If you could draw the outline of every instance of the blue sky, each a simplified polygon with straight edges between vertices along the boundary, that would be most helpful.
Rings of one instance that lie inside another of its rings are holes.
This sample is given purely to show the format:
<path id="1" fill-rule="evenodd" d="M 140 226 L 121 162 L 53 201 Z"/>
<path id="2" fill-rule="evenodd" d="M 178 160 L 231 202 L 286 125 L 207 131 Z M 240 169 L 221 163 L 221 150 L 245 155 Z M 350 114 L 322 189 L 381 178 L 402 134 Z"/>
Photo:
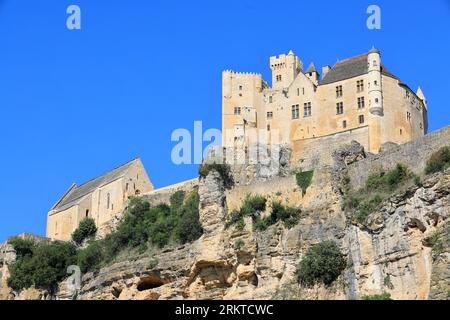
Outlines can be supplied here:
<path id="1" fill-rule="evenodd" d="M 278 2 L 263 0 L 194 1 L 56 0 L 0 0 L 0 165 L 2 173 L 0 183 L 0 242 L 7 237 L 24 231 L 44 235 L 47 211 L 73 182 L 82 183 L 140 155 L 154 185 L 159 187 L 196 177 L 197 165 L 172 165 L 170 154 L 174 144 L 170 139 L 172 131 L 177 128 L 192 129 L 194 120 L 202 120 L 204 129 L 221 127 L 221 72 L 225 69 L 259 72 L 269 81 L 268 57 L 293 50 L 307 66 L 312 60 L 317 67 L 365 52 L 374 45 L 382 51 L 383 64 L 415 90 L 419 84 L 428 98 L 430 131 L 450 124 L 448 94 L 450 90 L 450 0 L 418 1 L 288 1 Z M 66 27 L 66 8 L 73 3 L 79 5 L 82 11 L 82 31 L 69 31 Z M 380 5 L 382 12 L 382 29 L 374 31 L 366 28 L 366 8 L 371 4 Z"/>

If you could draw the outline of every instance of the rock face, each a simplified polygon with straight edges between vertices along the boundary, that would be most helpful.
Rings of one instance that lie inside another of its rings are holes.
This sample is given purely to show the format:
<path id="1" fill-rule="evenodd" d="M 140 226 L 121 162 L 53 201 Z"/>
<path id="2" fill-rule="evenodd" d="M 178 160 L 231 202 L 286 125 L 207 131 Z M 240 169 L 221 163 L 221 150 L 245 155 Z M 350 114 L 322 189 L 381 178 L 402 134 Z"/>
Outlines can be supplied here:
<path id="1" fill-rule="evenodd" d="M 69 291 L 65 282 L 61 283 L 55 299 L 133 299 L 142 300 L 165 299 L 359 299 L 366 295 L 390 293 L 393 299 L 448 299 L 448 290 L 450 286 L 449 255 L 450 171 L 426 177 L 420 186 L 412 186 L 385 199 L 375 212 L 370 214 L 364 226 L 353 226 L 342 209 L 343 196 L 339 184 L 347 167 L 366 156 L 361 146 L 353 144 L 334 153 L 335 163 L 334 168 L 323 168 L 314 173 L 314 183 L 303 196 L 300 192 L 298 208 L 302 210 L 298 223 L 289 230 L 281 221 L 262 232 L 254 232 L 252 219 L 246 216 L 244 230 L 238 230 L 235 226 L 225 227 L 228 211 L 226 189 L 219 173 L 212 171 L 204 178 L 199 180 L 200 220 L 205 233 L 195 242 L 177 247 L 166 248 L 157 254 L 157 261 L 148 257 L 137 257 L 113 264 L 95 273 L 89 273 L 83 276 L 81 289 L 76 292 Z M 298 284 L 296 270 L 299 262 L 310 246 L 325 240 L 335 240 L 348 260 L 348 267 L 331 287 L 317 286 L 307 288 Z M 41 292 L 22 293 L 16 297 L 41 299 L 46 298 Z M 439 246 L 428 239 L 439 233 Z M 255 174 L 252 179 L 259 180 L 259 175 Z"/>

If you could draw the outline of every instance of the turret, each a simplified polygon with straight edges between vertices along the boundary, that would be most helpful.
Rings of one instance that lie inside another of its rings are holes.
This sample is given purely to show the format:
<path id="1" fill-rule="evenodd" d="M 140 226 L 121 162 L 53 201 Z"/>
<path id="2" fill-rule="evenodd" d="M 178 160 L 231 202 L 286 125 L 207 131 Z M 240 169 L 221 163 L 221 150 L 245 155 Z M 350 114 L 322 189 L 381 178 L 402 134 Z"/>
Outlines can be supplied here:
<path id="1" fill-rule="evenodd" d="M 283 54 L 278 57 L 274 56 L 270 58 L 270 67 L 272 71 L 272 88 L 280 90 L 289 86 L 293 82 L 296 77 L 303 69 L 303 65 L 299 58 L 291 51 L 287 55 Z"/>
<path id="2" fill-rule="evenodd" d="M 370 113 L 377 116 L 383 116 L 382 86 L 381 65 L 381 59 L 379 50 L 372 48 L 369 52 L 367 57 L 368 61 L 368 76 L 369 82 L 368 86 L 369 108 Z"/>
<path id="3" fill-rule="evenodd" d="M 420 98 L 422 101 L 425 108 L 427 109 L 427 101 L 420 86 L 419 86 L 416 94 L 418 98 Z"/>
<path id="4" fill-rule="evenodd" d="M 308 68 L 305 74 L 315 85 L 318 85 L 319 75 L 319 74 L 314 64 L 312 63 L 311 63 Z"/>

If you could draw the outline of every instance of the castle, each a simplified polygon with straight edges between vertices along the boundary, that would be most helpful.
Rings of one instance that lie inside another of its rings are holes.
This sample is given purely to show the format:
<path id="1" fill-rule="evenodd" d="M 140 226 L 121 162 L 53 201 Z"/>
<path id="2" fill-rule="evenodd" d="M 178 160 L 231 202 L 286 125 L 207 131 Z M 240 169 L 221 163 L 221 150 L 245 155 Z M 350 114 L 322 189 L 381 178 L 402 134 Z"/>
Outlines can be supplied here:
<path id="1" fill-rule="evenodd" d="M 240 142 L 244 145 L 249 145 L 252 131 L 265 132 L 269 143 L 289 144 L 293 150 L 293 160 L 311 157 L 311 150 L 319 148 L 335 140 L 337 144 L 357 140 L 369 152 L 378 153 L 382 145 L 387 142 L 401 144 L 418 138 L 427 133 L 427 102 L 421 89 L 413 91 L 382 64 L 380 52 L 374 48 L 367 53 L 337 62 L 333 67 L 323 66 L 321 78 L 313 63 L 304 71 L 302 62 L 293 52 L 270 58 L 270 68 L 272 72 L 272 88 L 259 74 L 224 71 L 222 76 L 223 86 L 222 109 L 223 146 L 234 146 Z"/>
<path id="2" fill-rule="evenodd" d="M 272 87 L 258 74 L 223 71 L 222 130 L 224 147 L 244 147 L 251 143 L 251 130 L 263 131 L 268 136 L 268 143 L 287 144 L 292 149 L 291 162 L 304 168 L 330 163 L 332 150 L 355 139 L 369 152 L 378 153 L 385 143 L 402 144 L 421 137 L 427 133 L 427 102 L 420 88 L 415 92 L 398 78 L 388 71 L 381 61 L 379 50 L 373 49 L 367 53 L 337 62 L 332 68 L 328 66 L 322 67 L 322 77 L 312 63 L 304 73 L 302 62 L 293 52 L 270 58 L 270 67 L 272 71 Z M 60 240 L 70 240 L 71 235 L 83 218 L 92 217 L 100 228 L 108 224 L 122 213 L 130 196 L 147 195 L 158 201 L 167 197 L 167 188 L 155 190 L 140 160 L 136 159 L 80 186 L 73 184 L 48 213 L 47 224 L 47 237 Z M 169 188 L 170 190 L 195 185 L 196 181 L 192 180 Z"/>

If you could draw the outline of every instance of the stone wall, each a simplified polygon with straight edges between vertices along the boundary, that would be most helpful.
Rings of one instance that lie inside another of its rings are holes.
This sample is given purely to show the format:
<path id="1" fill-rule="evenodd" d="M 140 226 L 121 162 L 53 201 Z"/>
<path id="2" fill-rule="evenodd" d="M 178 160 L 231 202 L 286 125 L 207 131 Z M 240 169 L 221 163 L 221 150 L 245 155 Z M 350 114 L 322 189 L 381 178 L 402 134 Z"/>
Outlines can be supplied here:
<path id="1" fill-rule="evenodd" d="M 331 165 L 333 164 L 332 155 L 333 151 L 343 145 L 351 143 L 352 140 L 359 142 L 367 151 L 369 142 L 369 137 L 368 126 L 345 131 L 341 133 L 331 135 L 323 137 L 302 140 L 294 141 L 293 146 L 292 162 L 295 167 L 299 166 L 306 170 L 310 170 L 324 166 Z"/>
<path id="2" fill-rule="evenodd" d="M 370 175 L 377 172 L 382 169 L 385 170 L 390 170 L 398 163 L 403 163 L 410 169 L 419 175 L 423 173 L 427 162 L 431 155 L 443 146 L 450 146 L 450 126 L 436 131 L 416 140 L 400 145 L 394 145 L 390 144 L 388 150 L 382 151 L 376 155 L 369 155 L 366 159 L 357 162 L 349 166 L 348 171 L 352 184 L 353 188 L 358 189 L 364 186 L 365 182 Z"/>
<path id="3" fill-rule="evenodd" d="M 149 202 L 152 206 L 157 205 L 162 203 L 169 204 L 170 200 L 170 196 L 174 193 L 178 191 L 183 191 L 187 192 L 191 190 L 198 185 L 198 178 L 194 178 L 196 179 L 189 180 L 176 184 L 165 187 L 155 190 L 146 193 L 142 195 L 143 199 Z"/>

